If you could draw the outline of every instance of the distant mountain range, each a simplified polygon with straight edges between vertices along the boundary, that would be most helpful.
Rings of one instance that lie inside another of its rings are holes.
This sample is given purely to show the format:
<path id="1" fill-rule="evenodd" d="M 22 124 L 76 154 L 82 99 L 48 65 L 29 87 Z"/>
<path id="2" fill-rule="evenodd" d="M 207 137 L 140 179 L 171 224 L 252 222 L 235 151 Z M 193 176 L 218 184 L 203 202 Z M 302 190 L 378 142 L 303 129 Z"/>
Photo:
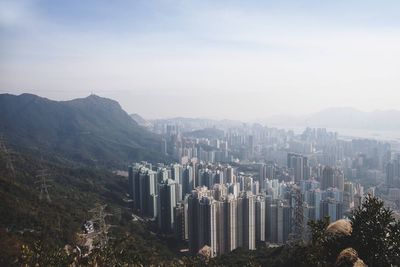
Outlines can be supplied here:
<path id="1" fill-rule="evenodd" d="M 295 127 L 321 127 L 343 129 L 356 129 L 394 131 L 400 130 L 400 111 L 395 110 L 391 110 L 367 112 L 360 111 L 352 108 L 330 108 L 305 116 L 275 116 L 265 119 L 259 121 L 268 125 L 278 126 Z"/>
<path id="2" fill-rule="evenodd" d="M 184 133 L 185 137 L 186 136 L 197 138 L 201 138 L 218 139 L 223 139 L 224 137 L 224 131 L 216 128 L 205 128 L 203 129 L 197 130 L 189 132 Z"/>
<path id="3" fill-rule="evenodd" d="M 118 165 L 124 162 L 143 160 L 164 160 L 159 152 L 160 144 L 160 136 L 152 133 L 137 124 L 120 106 L 116 101 L 92 95 L 85 98 L 66 101 L 55 101 L 30 94 L 15 95 L 0 94 L 0 134 L 11 144 L 22 149 L 38 149 L 45 152 L 59 153 L 68 158 L 86 163 Z"/>
<path id="4" fill-rule="evenodd" d="M 243 126 L 243 122 L 236 120 L 232 120 L 226 119 L 220 120 L 204 118 L 198 118 L 178 117 L 173 118 L 157 119 L 150 121 L 154 124 L 160 123 L 178 125 L 187 132 L 188 132 L 210 128 L 216 128 L 224 130 L 234 127 L 238 127 Z"/>

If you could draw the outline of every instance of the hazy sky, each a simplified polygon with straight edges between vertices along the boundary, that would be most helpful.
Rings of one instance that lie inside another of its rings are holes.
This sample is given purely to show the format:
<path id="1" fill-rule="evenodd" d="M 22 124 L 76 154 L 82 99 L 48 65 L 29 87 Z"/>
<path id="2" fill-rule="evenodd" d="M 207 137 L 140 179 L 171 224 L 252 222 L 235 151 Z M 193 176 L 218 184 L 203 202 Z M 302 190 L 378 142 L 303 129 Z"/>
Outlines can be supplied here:
<path id="1" fill-rule="evenodd" d="M 334 106 L 351 106 L 362 110 L 389 109 L 400 109 L 400 1 L 339 0 L 325 1 L 210 1 L 168 0 L 118 1 L 100 0 L 36 1 L 0 0 L 0 91 L 16 94 L 27 92 L 59 100 L 86 96 L 92 92 L 98 95 L 115 99 L 130 113 L 136 112 L 148 118 L 160 117 L 185 116 L 251 119 L 267 117 L 274 114 L 303 114 Z"/>

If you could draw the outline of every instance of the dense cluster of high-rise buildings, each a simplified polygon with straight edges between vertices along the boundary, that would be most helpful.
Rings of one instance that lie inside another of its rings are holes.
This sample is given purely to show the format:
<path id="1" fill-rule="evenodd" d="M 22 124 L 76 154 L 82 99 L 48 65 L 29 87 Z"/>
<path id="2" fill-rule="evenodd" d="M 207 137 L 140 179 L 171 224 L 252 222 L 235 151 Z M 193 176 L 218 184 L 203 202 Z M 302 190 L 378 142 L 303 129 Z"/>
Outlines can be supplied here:
<path id="1" fill-rule="evenodd" d="M 217 126 L 206 120 L 192 120 L 188 123 L 177 123 L 173 120 L 159 120 L 154 126 L 156 130 L 164 136 L 164 152 L 179 162 L 182 158 L 190 158 L 195 157 L 202 161 L 211 162 L 273 162 L 281 166 L 290 164 L 287 157 L 288 153 L 300 154 L 306 156 L 308 165 L 313 169 L 318 168 L 319 165 L 336 167 L 340 167 L 345 177 L 352 181 L 357 181 L 368 186 L 377 185 L 381 195 L 394 210 L 400 210 L 400 204 L 396 204 L 400 199 L 388 197 L 390 192 L 396 192 L 400 186 L 399 155 L 400 147 L 399 142 L 391 141 L 384 141 L 362 138 L 339 137 L 338 133 L 330 132 L 323 128 L 307 128 L 300 134 L 293 131 L 268 127 L 257 124 L 227 124 L 223 122 Z M 296 179 L 301 178 L 301 164 L 297 164 L 296 156 L 293 160 Z M 311 176 L 312 172 L 307 169 L 303 172 L 303 178 L 307 180 L 307 175 Z M 203 135 L 198 135 L 200 127 L 209 127 L 203 130 Z M 216 134 L 218 128 L 223 134 Z"/>
<path id="2" fill-rule="evenodd" d="M 229 252 L 239 247 L 254 249 L 260 243 L 282 244 L 288 241 L 308 238 L 307 223 L 311 220 L 317 220 L 328 217 L 333 221 L 346 217 L 352 209 L 360 205 L 366 193 L 374 193 L 386 194 L 390 204 L 400 200 L 400 190 L 397 184 L 400 180 L 399 162 L 400 157 L 393 153 L 389 144 L 372 140 L 340 140 L 337 134 L 328 132 L 324 129 L 306 129 L 301 135 L 294 132 L 258 126 L 227 129 L 216 137 L 195 138 L 181 135 L 179 128 L 170 126 L 164 135 L 162 149 L 179 163 L 167 164 L 159 163 L 155 165 L 146 162 L 136 163 L 129 167 L 129 192 L 133 200 L 133 207 L 136 214 L 157 222 L 159 231 L 165 234 L 174 235 L 176 239 L 187 243 L 190 252 L 194 254 L 205 248 L 214 256 Z M 380 182 L 382 186 L 373 186 L 364 191 L 363 184 L 375 184 Z"/>
<path id="3" fill-rule="evenodd" d="M 193 159 L 185 164 L 158 165 L 154 166 L 145 162 L 135 164 L 129 168 L 129 189 L 132 196 L 135 212 L 148 218 L 156 219 L 161 233 L 174 234 L 177 239 L 182 241 L 187 240 L 190 252 L 196 253 L 205 246 L 209 246 L 213 255 L 223 254 L 239 247 L 255 249 L 257 242 L 265 242 L 281 244 L 292 238 L 307 238 L 306 228 L 308 220 L 317 220 L 329 216 L 333 221 L 342 218 L 345 211 L 353 207 L 357 196 L 363 196 L 362 187 L 349 182 L 344 182 L 343 173 L 330 167 L 324 167 L 322 171 L 321 182 L 314 179 L 300 179 L 297 183 L 294 179 L 286 181 L 270 178 L 267 169 L 271 170 L 271 174 L 280 172 L 276 166 L 265 164 L 254 164 L 259 169 L 259 173 L 253 175 L 243 173 L 228 165 L 212 164 L 206 164 Z M 320 184 L 324 184 L 326 188 L 322 188 Z M 308 165 L 302 165 L 307 170 Z M 304 164 L 305 160 L 298 160 Z M 295 157 L 302 158 L 301 154 Z M 289 154 L 288 159 L 294 155 Z M 286 171 L 291 170 L 285 167 Z"/>

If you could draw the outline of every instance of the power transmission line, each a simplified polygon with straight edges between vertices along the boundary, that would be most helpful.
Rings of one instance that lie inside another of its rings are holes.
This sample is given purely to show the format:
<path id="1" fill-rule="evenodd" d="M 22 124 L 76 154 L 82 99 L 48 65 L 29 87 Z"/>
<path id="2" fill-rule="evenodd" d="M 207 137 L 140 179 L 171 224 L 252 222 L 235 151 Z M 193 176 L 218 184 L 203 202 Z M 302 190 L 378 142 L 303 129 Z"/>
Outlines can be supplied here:
<path id="1" fill-rule="evenodd" d="M 51 180 L 49 179 L 50 175 L 49 172 L 45 169 L 40 169 L 35 176 L 37 179 L 36 183 L 40 183 L 40 190 L 39 199 L 41 200 L 43 199 L 43 195 L 45 195 L 46 199 L 49 203 L 51 203 L 51 199 L 48 190 L 48 188 L 52 186 L 47 183 Z"/>
<path id="2" fill-rule="evenodd" d="M 0 138 L 0 150 L 3 154 L 5 158 L 6 165 L 6 169 L 9 170 L 10 173 L 12 178 L 15 179 L 16 175 L 13 163 L 13 154 L 7 148 L 6 143 L 3 137 L 1 135 Z"/>
<path id="3" fill-rule="evenodd" d="M 304 221 L 309 219 L 304 217 L 304 208 L 303 197 L 299 187 L 297 186 L 293 186 L 292 189 L 291 193 L 292 201 L 291 205 L 292 207 L 292 231 L 290 235 L 289 234 L 289 239 L 287 243 L 290 247 L 302 241 L 305 233 L 305 230 Z"/>

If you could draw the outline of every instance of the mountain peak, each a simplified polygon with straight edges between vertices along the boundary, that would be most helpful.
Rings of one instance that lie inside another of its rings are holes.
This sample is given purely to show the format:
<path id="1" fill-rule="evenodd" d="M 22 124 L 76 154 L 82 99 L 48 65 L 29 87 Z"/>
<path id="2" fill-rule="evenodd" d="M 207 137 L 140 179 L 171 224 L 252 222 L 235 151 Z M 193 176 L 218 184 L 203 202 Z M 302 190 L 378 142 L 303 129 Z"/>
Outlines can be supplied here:
<path id="1" fill-rule="evenodd" d="M 79 99 L 83 99 L 95 101 L 110 101 L 115 102 L 117 101 L 108 98 L 102 97 L 98 95 L 94 94 L 90 94 L 89 96 L 82 98 Z M 76 100 L 75 98 L 74 100 Z"/>
<path id="2" fill-rule="evenodd" d="M 40 98 L 39 96 L 32 94 L 28 93 L 24 93 L 19 95 L 16 97 L 29 98 Z"/>
<path id="3" fill-rule="evenodd" d="M 159 137 L 138 126 L 136 122 L 123 110 L 117 101 L 95 95 L 67 101 L 55 101 L 29 94 L 24 94 L 19 96 L 0 94 L 0 131 L 10 143 L 18 147 L 36 147 L 46 151 L 56 151 L 75 159 L 91 162 L 98 160 L 112 164 L 117 165 L 124 161 L 138 160 L 144 157 L 153 158 L 158 158 Z"/>
<path id="4" fill-rule="evenodd" d="M 92 94 L 88 96 L 87 97 L 74 99 L 67 101 L 63 101 L 66 103 L 70 105 L 85 106 L 89 105 L 97 107 L 104 107 L 118 109 L 122 109 L 120 105 L 117 101 L 107 98 Z"/>
<path id="5" fill-rule="evenodd" d="M 103 99 L 108 99 L 95 94 L 90 94 L 90 95 L 85 98 L 88 99 L 94 99 L 98 100 Z"/>

